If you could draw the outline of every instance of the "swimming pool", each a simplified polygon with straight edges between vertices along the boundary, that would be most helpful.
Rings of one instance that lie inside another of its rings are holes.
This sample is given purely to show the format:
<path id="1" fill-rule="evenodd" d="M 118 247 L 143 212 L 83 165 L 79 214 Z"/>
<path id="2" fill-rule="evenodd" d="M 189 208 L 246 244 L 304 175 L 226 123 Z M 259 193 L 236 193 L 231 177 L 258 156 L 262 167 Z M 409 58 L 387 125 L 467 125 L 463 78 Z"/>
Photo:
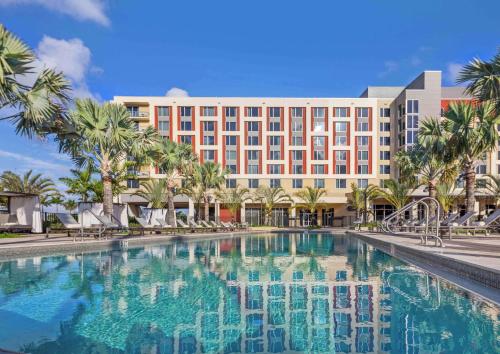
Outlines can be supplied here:
<path id="1" fill-rule="evenodd" d="M 146 353 L 335 352 L 418 353 L 430 352 L 451 353 L 500 353 L 500 308 L 458 289 L 450 283 L 431 276 L 352 237 L 324 234 L 281 233 L 214 240 L 179 242 L 130 249 L 29 258 L 0 263 L 0 348 L 33 353 Z"/>

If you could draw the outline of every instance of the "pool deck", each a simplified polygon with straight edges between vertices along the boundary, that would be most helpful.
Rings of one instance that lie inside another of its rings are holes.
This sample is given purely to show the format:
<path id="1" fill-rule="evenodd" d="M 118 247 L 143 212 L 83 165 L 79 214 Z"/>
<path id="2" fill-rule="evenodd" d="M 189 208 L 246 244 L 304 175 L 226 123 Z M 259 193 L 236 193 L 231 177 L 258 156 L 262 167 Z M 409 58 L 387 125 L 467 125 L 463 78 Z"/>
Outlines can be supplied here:
<path id="1" fill-rule="evenodd" d="M 500 304 L 500 237 L 496 236 L 465 238 L 450 240 L 443 240 L 445 247 L 436 247 L 430 238 L 428 245 L 421 245 L 419 236 L 410 237 L 390 235 L 380 233 L 350 230 L 348 233 L 394 256 L 412 263 L 430 272 L 448 279 L 457 284 L 470 290 L 471 287 L 486 287 L 475 292 L 487 297 Z"/>

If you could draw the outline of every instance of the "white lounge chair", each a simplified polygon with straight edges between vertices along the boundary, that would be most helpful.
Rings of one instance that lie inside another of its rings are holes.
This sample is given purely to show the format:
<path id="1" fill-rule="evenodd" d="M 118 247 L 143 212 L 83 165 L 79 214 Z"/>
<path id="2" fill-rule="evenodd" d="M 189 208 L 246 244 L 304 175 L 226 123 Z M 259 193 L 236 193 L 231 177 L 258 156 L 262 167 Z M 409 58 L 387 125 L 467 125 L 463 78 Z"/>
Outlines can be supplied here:
<path id="1" fill-rule="evenodd" d="M 47 228 L 47 238 L 50 232 L 56 232 L 60 231 L 67 232 L 68 238 L 73 231 L 74 238 L 78 235 L 83 239 L 83 235 L 97 235 L 100 237 L 105 232 L 106 228 L 101 225 L 89 227 L 84 227 L 74 219 L 72 215 L 68 213 L 55 213 L 55 214 L 59 221 L 63 226 L 63 228 Z"/>

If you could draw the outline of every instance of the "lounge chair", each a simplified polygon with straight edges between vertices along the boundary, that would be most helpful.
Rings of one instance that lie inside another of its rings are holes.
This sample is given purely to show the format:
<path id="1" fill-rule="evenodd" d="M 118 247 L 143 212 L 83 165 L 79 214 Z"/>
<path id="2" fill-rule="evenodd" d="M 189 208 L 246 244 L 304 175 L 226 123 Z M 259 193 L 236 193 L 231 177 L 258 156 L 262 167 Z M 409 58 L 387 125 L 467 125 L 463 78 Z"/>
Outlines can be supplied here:
<path id="1" fill-rule="evenodd" d="M 222 223 L 217 223 L 214 221 L 209 221 L 209 225 L 210 224 L 216 228 L 221 231 L 230 231 L 231 228 L 223 225 Z"/>
<path id="2" fill-rule="evenodd" d="M 195 227 L 185 224 L 182 220 L 178 219 L 177 220 L 177 224 L 180 225 L 180 229 L 185 230 L 183 231 L 190 230 L 192 232 L 194 232 L 201 229 L 199 226 L 194 223 Z"/>
<path id="3" fill-rule="evenodd" d="M 467 212 L 462 216 L 460 217 L 455 221 L 450 222 L 441 229 L 448 231 L 449 238 L 451 239 L 452 235 L 452 231 L 455 231 L 457 234 L 459 229 L 466 227 L 468 223 L 476 214 L 473 212 Z"/>
<path id="4" fill-rule="evenodd" d="M 458 218 L 459 214 L 457 213 L 451 213 L 441 221 L 440 225 L 443 226 L 447 226 L 452 222 Z"/>
<path id="5" fill-rule="evenodd" d="M 476 232 L 481 231 L 488 235 L 490 230 L 496 223 L 500 218 L 500 209 L 497 209 L 483 220 L 479 221 L 475 221 L 468 225 L 458 226 L 453 229 L 458 233 L 458 231 L 463 230 L 467 232 L 472 231 L 473 236 L 475 236 Z"/>
<path id="6" fill-rule="evenodd" d="M 49 232 L 57 232 L 59 231 L 67 233 L 68 237 L 69 237 L 73 231 L 74 239 L 75 239 L 77 234 L 79 236 L 83 239 L 83 236 L 88 235 L 95 235 L 99 237 L 104 233 L 106 229 L 104 226 L 100 225 L 93 227 L 84 227 L 74 219 L 72 215 L 68 213 L 55 213 L 55 215 L 59 221 L 63 226 L 62 228 L 52 228 L 48 227 L 46 231 L 48 238 Z"/>
<path id="7" fill-rule="evenodd" d="M 12 214 L 0 214 L 0 232 L 30 232 L 33 226 L 29 225 L 25 225 L 19 224 L 18 220 L 16 215 Z"/>
<path id="8" fill-rule="evenodd" d="M 221 220 L 221 224 L 226 228 L 229 230 L 233 231 L 235 230 L 235 226 L 228 222 L 222 222 Z"/>

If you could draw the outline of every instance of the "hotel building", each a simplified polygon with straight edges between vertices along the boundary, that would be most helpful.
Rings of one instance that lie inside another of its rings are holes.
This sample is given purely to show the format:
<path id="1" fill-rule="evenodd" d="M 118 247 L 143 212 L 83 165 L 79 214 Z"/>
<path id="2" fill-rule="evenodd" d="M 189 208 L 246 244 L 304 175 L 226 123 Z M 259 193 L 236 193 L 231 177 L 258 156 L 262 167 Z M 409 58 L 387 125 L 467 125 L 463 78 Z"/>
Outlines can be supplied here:
<path id="1" fill-rule="evenodd" d="M 326 189 L 327 195 L 322 199 L 326 206 L 316 216 L 320 223 L 329 225 L 346 224 L 353 215 L 346 204 L 351 182 L 362 188 L 370 184 L 383 186 L 384 180 L 398 176 L 393 156 L 400 149 L 406 149 L 416 142 L 419 122 L 426 117 L 439 117 L 451 101 L 467 99 L 461 87 L 442 87 L 441 71 L 425 71 L 407 86 L 395 87 L 369 87 L 357 98 L 312 98 L 236 97 L 150 97 L 116 96 L 113 102 L 125 104 L 140 129 L 152 125 L 167 139 L 192 145 L 201 162 L 213 161 L 232 171 L 226 182 L 227 189 L 239 185 L 253 190 L 260 185 L 282 186 L 290 195 L 307 186 Z M 133 180 L 128 181 L 128 191 L 120 196 L 120 201 L 135 205 L 145 205 L 144 201 L 133 194 L 139 186 L 138 179 L 162 177 L 161 171 L 153 167 L 144 167 Z M 289 209 L 290 205 L 284 205 L 273 212 L 279 224 L 288 224 L 288 220 L 299 220 L 300 209 Z M 259 206 L 247 203 L 241 212 L 240 219 L 257 224 L 261 218 Z M 497 172 L 496 154 L 491 154 L 478 167 L 478 173 Z M 215 218 L 226 219 L 231 217 L 214 198 L 210 211 Z M 175 208 L 185 208 L 190 216 L 194 215 L 193 202 L 178 195 Z M 382 200 L 374 202 L 375 213 L 378 219 L 393 209 Z"/>

